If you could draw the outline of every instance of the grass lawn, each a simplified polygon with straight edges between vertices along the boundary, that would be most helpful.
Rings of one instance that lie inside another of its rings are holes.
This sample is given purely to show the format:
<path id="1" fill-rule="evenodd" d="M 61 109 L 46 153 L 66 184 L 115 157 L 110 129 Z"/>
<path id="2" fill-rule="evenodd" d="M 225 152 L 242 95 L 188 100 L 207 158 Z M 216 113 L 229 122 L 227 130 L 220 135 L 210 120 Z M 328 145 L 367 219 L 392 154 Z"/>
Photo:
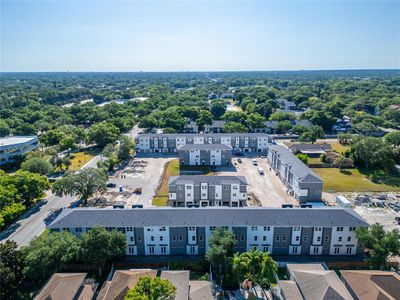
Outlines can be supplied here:
<path id="1" fill-rule="evenodd" d="M 70 171 L 76 171 L 80 169 L 82 167 L 96 155 L 98 154 L 98 151 L 96 150 L 88 150 L 90 151 L 78 152 L 72 154 L 73 158 L 71 158 L 71 164 L 69 168 Z"/>
<path id="2" fill-rule="evenodd" d="M 334 151 L 340 154 L 344 153 L 345 151 L 350 149 L 350 147 L 345 145 L 343 145 L 337 142 L 333 143 L 329 143 L 332 145 L 333 152 Z"/>
<path id="3" fill-rule="evenodd" d="M 324 181 L 324 191 L 331 192 L 379 192 L 396 191 L 400 191 L 400 178 L 397 178 L 388 176 L 382 180 L 384 183 L 374 183 L 368 179 L 366 174 L 362 173 L 357 169 L 347 169 L 352 173 L 348 175 L 342 173 L 336 168 L 314 168 L 313 171 L 319 175 Z"/>
<path id="4" fill-rule="evenodd" d="M 212 167 L 206 166 L 179 166 L 179 159 L 174 159 L 170 161 L 165 165 L 165 171 L 160 185 L 157 190 L 156 195 L 153 199 L 152 204 L 158 206 L 166 206 L 167 204 L 169 195 L 168 194 L 169 189 L 168 186 L 169 178 L 172 176 L 178 176 L 181 171 L 193 171 L 200 172 L 204 175 L 213 175 L 214 173 L 211 168 Z"/>
<path id="5" fill-rule="evenodd" d="M 322 160 L 318 157 L 314 158 L 315 157 L 311 158 L 311 156 L 308 160 L 308 164 L 324 164 L 320 161 Z"/>

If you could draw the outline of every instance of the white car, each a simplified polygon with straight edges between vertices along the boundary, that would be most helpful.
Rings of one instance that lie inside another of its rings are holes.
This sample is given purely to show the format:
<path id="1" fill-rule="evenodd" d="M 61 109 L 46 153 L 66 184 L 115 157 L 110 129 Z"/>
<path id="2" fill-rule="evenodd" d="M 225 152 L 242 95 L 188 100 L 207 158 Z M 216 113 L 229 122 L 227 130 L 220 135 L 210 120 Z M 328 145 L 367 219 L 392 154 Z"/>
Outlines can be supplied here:
<path id="1" fill-rule="evenodd" d="M 255 159 L 253 159 L 252 162 L 253 165 L 256 166 L 258 165 L 257 160 Z"/>
<path id="2" fill-rule="evenodd" d="M 258 171 L 260 175 L 264 175 L 264 171 L 263 168 L 259 167 L 258 170 Z"/>

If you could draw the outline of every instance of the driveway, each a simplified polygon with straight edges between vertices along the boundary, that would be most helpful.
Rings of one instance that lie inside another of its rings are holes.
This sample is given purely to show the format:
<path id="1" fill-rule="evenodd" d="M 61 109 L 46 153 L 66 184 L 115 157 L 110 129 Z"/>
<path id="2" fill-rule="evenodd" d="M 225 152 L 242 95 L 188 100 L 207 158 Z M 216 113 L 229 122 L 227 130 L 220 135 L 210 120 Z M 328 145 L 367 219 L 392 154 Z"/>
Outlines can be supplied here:
<path id="1" fill-rule="evenodd" d="M 254 166 L 252 163 L 253 158 L 241 157 L 242 163 L 237 163 L 237 158 L 233 158 L 231 162 L 236 163 L 231 171 L 218 171 L 216 175 L 230 175 L 245 176 L 248 183 L 248 193 L 251 194 L 260 201 L 261 205 L 267 207 L 280 207 L 284 204 L 292 204 L 299 207 L 297 200 L 287 194 L 286 189 L 278 177 L 274 172 L 269 170 L 269 166 L 267 160 L 264 158 L 256 158 L 258 165 Z M 260 175 L 258 171 L 258 167 L 262 167 L 264 170 L 264 175 Z"/>

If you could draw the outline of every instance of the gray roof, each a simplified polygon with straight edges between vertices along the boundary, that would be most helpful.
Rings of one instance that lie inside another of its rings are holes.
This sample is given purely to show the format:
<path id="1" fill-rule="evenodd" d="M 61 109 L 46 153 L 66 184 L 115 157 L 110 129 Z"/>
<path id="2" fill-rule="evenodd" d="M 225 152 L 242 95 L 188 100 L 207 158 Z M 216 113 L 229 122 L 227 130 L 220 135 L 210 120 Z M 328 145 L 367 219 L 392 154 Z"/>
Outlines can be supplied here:
<path id="1" fill-rule="evenodd" d="M 313 124 L 310 120 L 306 119 L 298 119 L 300 120 L 295 120 L 293 121 L 293 125 L 297 125 L 309 127 L 313 126 Z"/>
<path id="2" fill-rule="evenodd" d="M 7 137 L 1 137 L 0 140 L 0 147 L 5 146 L 3 147 L 12 146 L 16 146 L 27 143 L 32 142 L 32 143 L 36 141 L 37 141 L 37 136 L 11 136 Z"/>
<path id="3" fill-rule="evenodd" d="M 218 176 L 196 175 L 182 175 L 180 176 L 171 176 L 169 179 L 169 184 L 173 183 L 176 184 L 183 184 L 188 183 L 196 185 L 200 185 L 200 183 L 207 183 L 211 185 L 232 184 L 238 183 L 240 184 L 247 185 L 246 177 L 242 176 Z"/>
<path id="4" fill-rule="evenodd" d="M 205 127 L 223 127 L 225 123 L 225 121 L 219 120 L 215 120 L 211 123 L 213 124 L 211 125 L 206 124 Z"/>
<path id="5" fill-rule="evenodd" d="M 303 300 L 303 298 L 300 291 L 297 286 L 295 282 L 290 280 L 280 280 L 278 283 L 283 295 L 285 300 Z"/>
<path id="6" fill-rule="evenodd" d="M 300 152 L 305 151 L 309 152 L 316 151 L 331 151 L 332 149 L 332 145 L 330 144 L 309 144 L 301 143 L 297 143 L 292 145 L 291 144 L 290 148 L 292 151 L 293 152 Z"/>
<path id="7" fill-rule="evenodd" d="M 297 177 L 300 182 L 323 182 L 323 180 L 299 159 L 288 149 L 280 145 L 270 145 L 267 150 L 276 152 L 279 156 L 280 160 L 291 167 L 291 172 Z"/>
<path id="8" fill-rule="evenodd" d="M 202 137 L 206 138 L 211 137 L 215 138 L 228 137 L 254 137 L 252 138 L 259 137 L 268 137 L 271 139 L 273 138 L 269 135 L 265 133 L 206 133 L 202 134 L 198 133 L 167 133 L 153 134 L 149 133 L 151 134 L 141 134 L 137 137 L 139 138 L 144 137 L 148 138 L 152 138 L 156 137 L 161 138 L 165 137 L 168 138 L 182 138 L 184 137 L 189 138 Z"/>
<path id="9" fill-rule="evenodd" d="M 189 296 L 189 282 L 190 272 L 185 270 L 181 270 L 183 271 L 162 271 L 161 274 L 160 278 L 169 280 L 176 288 L 176 294 L 174 300 L 187 300 Z"/>
<path id="10" fill-rule="evenodd" d="M 232 147 L 224 144 L 187 144 L 177 149 L 180 150 L 232 150 Z"/>
<path id="11" fill-rule="evenodd" d="M 200 227 L 209 226 L 232 226 L 236 227 L 257 226 L 267 226 L 290 227 L 294 226 L 309 227 L 320 226 L 324 227 L 341 226 L 352 226 L 356 227 L 369 225 L 354 210 L 347 208 L 271 208 L 253 207 L 239 208 L 217 207 L 195 208 L 179 208 L 166 207 L 162 208 L 124 209 L 83 208 L 64 209 L 48 228 L 74 228 L 78 227 L 89 228 L 93 227 L 97 225 L 105 227 L 136 227 L 159 226 L 179 227 L 194 226 Z"/>

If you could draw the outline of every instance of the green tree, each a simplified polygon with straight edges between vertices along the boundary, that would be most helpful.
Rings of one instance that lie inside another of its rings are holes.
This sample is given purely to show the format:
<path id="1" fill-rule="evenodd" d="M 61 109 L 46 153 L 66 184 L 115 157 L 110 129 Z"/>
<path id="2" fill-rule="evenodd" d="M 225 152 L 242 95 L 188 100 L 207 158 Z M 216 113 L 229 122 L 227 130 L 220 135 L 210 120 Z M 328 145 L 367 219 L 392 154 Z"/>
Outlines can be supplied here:
<path id="1" fill-rule="evenodd" d="M 88 136 L 89 140 L 96 143 L 98 147 L 103 147 L 108 144 L 111 143 L 115 142 L 118 138 L 120 133 L 120 131 L 117 127 L 110 123 L 105 122 L 101 122 L 101 123 L 94 124 L 89 130 L 88 132 Z"/>
<path id="2" fill-rule="evenodd" d="M 305 164 L 307 165 L 308 164 L 309 158 L 307 154 L 299 153 L 297 153 L 296 156 L 298 158 Z"/>
<path id="3" fill-rule="evenodd" d="M 397 147 L 400 146 L 400 132 L 398 131 L 396 132 L 391 132 L 385 135 L 385 140 L 390 144 Z"/>
<path id="4" fill-rule="evenodd" d="M 4 137 L 9 135 L 11 134 L 11 130 L 9 126 L 8 127 L 7 123 L 1 120 L 0 121 L 0 137 Z"/>
<path id="5" fill-rule="evenodd" d="M 205 125 L 212 125 L 213 117 L 213 115 L 207 110 L 201 110 L 199 114 L 199 116 L 196 122 L 198 126 L 202 127 Z"/>
<path id="6" fill-rule="evenodd" d="M 17 244 L 13 241 L 8 240 L 1 244 L 0 245 L 0 276 L 1 280 L 0 299 L 13 299 L 12 295 L 19 287 L 23 279 L 24 257 L 23 253 L 19 250 Z"/>
<path id="7" fill-rule="evenodd" d="M 206 254 L 206 258 L 209 263 L 214 267 L 218 266 L 218 272 L 221 277 L 222 274 L 222 268 L 224 265 L 226 269 L 227 264 L 232 258 L 235 250 L 236 242 L 234 233 L 223 228 L 216 228 L 213 232 L 209 240 L 209 247 Z"/>
<path id="8" fill-rule="evenodd" d="M 140 128 L 144 128 L 145 129 L 150 130 L 157 127 L 158 126 L 158 122 L 156 118 L 154 116 L 150 115 L 146 116 L 145 116 L 141 118 L 140 117 L 139 126 Z"/>
<path id="9" fill-rule="evenodd" d="M 176 293 L 176 289 L 174 285 L 170 281 L 166 279 L 162 279 L 158 277 L 152 278 L 147 276 L 139 279 L 139 280 L 135 287 L 128 291 L 127 295 L 125 296 L 124 300 L 171 300 L 175 298 Z"/>
<path id="10" fill-rule="evenodd" d="M 42 143 L 47 146 L 51 146 L 59 144 L 63 138 L 65 134 L 61 131 L 58 129 L 52 129 L 54 130 L 50 130 L 42 134 L 40 138 L 41 143 Z"/>
<path id="11" fill-rule="evenodd" d="M 288 132 L 292 127 L 292 123 L 289 121 L 285 120 L 283 121 L 279 121 L 277 124 L 275 129 L 276 133 L 282 134 Z"/>
<path id="12" fill-rule="evenodd" d="M 265 121 L 266 123 L 266 118 L 261 115 L 257 113 L 252 113 L 247 116 L 247 120 L 246 121 L 247 127 L 251 130 L 253 130 L 257 128 L 265 128 L 266 126 Z"/>
<path id="13" fill-rule="evenodd" d="M 353 135 L 349 133 L 341 133 L 339 134 L 338 135 L 338 139 L 339 143 L 343 145 L 347 145 L 351 144 L 351 143 L 353 139 Z"/>
<path id="14" fill-rule="evenodd" d="M 107 190 L 106 185 L 108 177 L 105 171 L 101 169 L 89 168 L 80 170 L 77 174 L 69 173 L 64 176 L 53 184 L 52 189 L 53 193 L 58 196 L 69 195 L 76 195 L 80 196 L 84 204 L 87 204 L 87 200 L 96 193 L 103 193 Z"/>
<path id="15" fill-rule="evenodd" d="M 112 231 L 108 231 L 101 227 L 93 227 L 92 229 L 82 235 L 81 240 L 81 259 L 95 268 L 97 268 L 100 276 L 101 276 L 103 267 L 106 261 L 111 258 L 116 256 L 120 256 L 125 253 L 126 245 L 126 238 L 124 234 L 116 230 Z"/>
<path id="16" fill-rule="evenodd" d="M 384 140 L 380 138 L 368 137 L 363 137 L 352 143 L 351 148 L 351 155 L 356 165 L 358 165 L 367 169 L 382 168 L 389 168 L 393 166 L 394 162 L 392 158 L 392 150 L 390 146 Z"/>
<path id="17" fill-rule="evenodd" d="M 23 205 L 29 207 L 35 202 L 43 197 L 46 190 L 50 188 L 50 184 L 48 180 L 45 176 L 21 170 L 16 172 L 14 176 L 11 176 L 12 183 L 18 191 L 18 198 Z"/>
<path id="18" fill-rule="evenodd" d="M 226 122 L 235 122 L 243 124 L 247 123 L 246 122 L 246 113 L 239 111 L 227 111 L 223 114 L 222 119 Z"/>
<path id="19" fill-rule="evenodd" d="M 71 149 L 72 150 L 76 149 L 77 147 L 74 138 L 72 136 L 68 135 L 63 137 L 60 142 L 60 150 L 62 151 Z"/>
<path id="20" fill-rule="evenodd" d="M 360 244 L 364 247 L 370 250 L 370 262 L 372 267 L 382 269 L 386 267 L 387 259 L 391 256 L 395 256 L 400 254 L 400 233 L 398 229 L 394 229 L 391 231 L 386 231 L 381 224 L 377 223 L 370 226 L 369 228 L 365 227 L 361 227 L 357 229 L 356 233 Z"/>
<path id="21" fill-rule="evenodd" d="M 50 173 L 53 169 L 52 165 L 46 160 L 42 158 L 38 157 L 33 157 L 24 161 L 21 165 L 21 169 L 29 172 L 36 173 L 43 175 Z"/>
<path id="22" fill-rule="evenodd" d="M 79 239 L 68 232 L 57 232 L 53 233 L 46 233 L 34 238 L 29 245 L 22 248 L 23 253 L 24 251 L 26 265 L 24 269 L 24 274 L 32 280 L 36 280 L 41 281 L 48 278 L 52 274 L 61 269 L 62 265 L 70 263 L 78 259 L 80 246 Z"/>
<path id="23" fill-rule="evenodd" d="M 243 133 L 248 131 L 246 127 L 243 124 L 235 122 L 228 122 L 223 125 L 223 131 L 226 133 Z"/>
<path id="24" fill-rule="evenodd" d="M 6 226 L 10 224 L 24 212 L 25 212 L 26 208 L 27 207 L 20 203 L 13 203 L 6 205 L 1 209 L 0 214 L 0 229 L 2 229 L 6 227 Z"/>
<path id="25" fill-rule="evenodd" d="M 125 135 L 121 135 L 120 139 L 120 143 L 118 149 L 118 158 L 121 162 L 130 158 L 130 153 L 133 149 L 134 147 L 134 143 L 132 139 Z"/>
<path id="26" fill-rule="evenodd" d="M 276 112 L 272 114 L 271 113 L 270 120 L 273 121 L 292 121 L 296 119 L 296 115 L 294 113 L 280 112 Z"/>
<path id="27" fill-rule="evenodd" d="M 211 112 L 216 119 L 220 119 L 223 114 L 225 113 L 227 106 L 226 102 L 222 100 L 215 100 L 217 101 L 213 101 L 211 107 Z"/>
<path id="28" fill-rule="evenodd" d="M 324 133 L 322 127 L 317 125 L 314 125 L 306 131 L 301 134 L 299 138 L 300 141 L 307 141 L 313 143 L 317 141 L 317 139 L 322 138 L 324 137 Z"/>

